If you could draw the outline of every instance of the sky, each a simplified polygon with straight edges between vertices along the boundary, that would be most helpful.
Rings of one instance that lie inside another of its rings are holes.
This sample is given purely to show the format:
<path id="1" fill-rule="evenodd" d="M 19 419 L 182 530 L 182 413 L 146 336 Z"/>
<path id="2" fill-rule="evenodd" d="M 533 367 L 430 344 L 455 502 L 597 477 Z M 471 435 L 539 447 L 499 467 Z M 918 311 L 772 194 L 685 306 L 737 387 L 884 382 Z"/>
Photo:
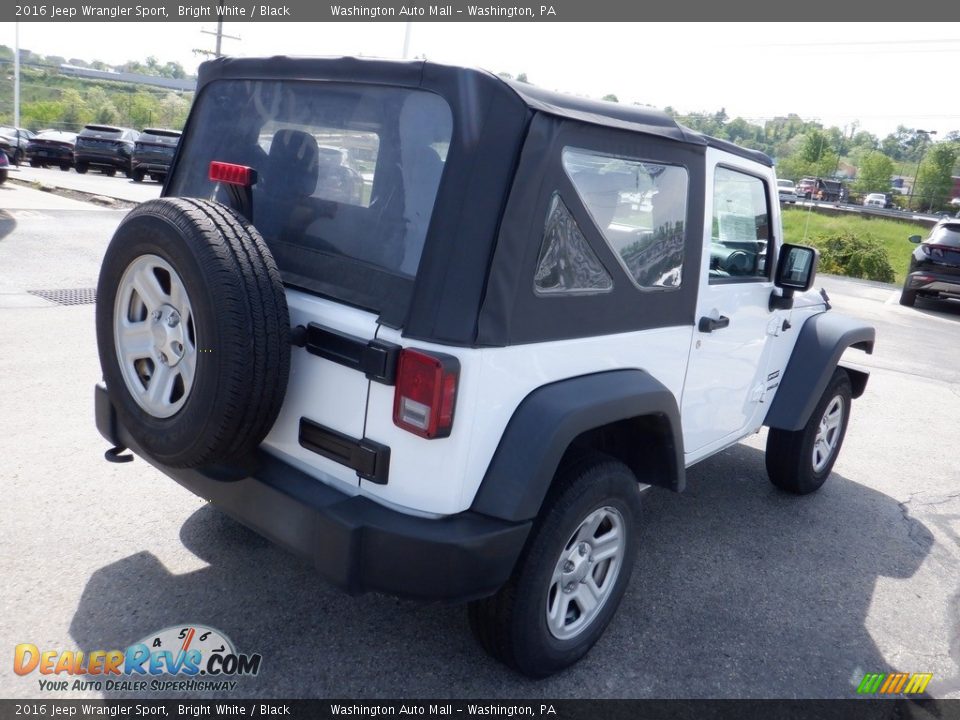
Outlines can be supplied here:
<path id="1" fill-rule="evenodd" d="M 730 118 L 738 116 L 760 124 L 766 119 L 791 113 L 850 131 L 854 123 L 882 138 L 900 125 L 938 132 L 939 136 L 960 128 L 957 80 L 960 69 L 960 23 L 431 23 L 411 23 L 409 55 L 446 63 L 476 66 L 496 72 L 525 73 L 530 81 L 545 88 L 598 98 L 612 92 L 623 102 L 672 107 L 682 113 L 725 110 Z M 162 62 L 177 61 L 192 73 L 201 59 L 193 49 L 212 49 L 215 23 L 19 23 L 20 46 L 33 52 L 102 61 L 112 65 L 153 55 Z M 355 55 L 402 58 L 406 23 L 224 23 L 224 32 L 241 40 L 224 39 L 223 52 L 233 55 Z M 14 46 L 14 23 L 0 24 L 0 44 Z"/>

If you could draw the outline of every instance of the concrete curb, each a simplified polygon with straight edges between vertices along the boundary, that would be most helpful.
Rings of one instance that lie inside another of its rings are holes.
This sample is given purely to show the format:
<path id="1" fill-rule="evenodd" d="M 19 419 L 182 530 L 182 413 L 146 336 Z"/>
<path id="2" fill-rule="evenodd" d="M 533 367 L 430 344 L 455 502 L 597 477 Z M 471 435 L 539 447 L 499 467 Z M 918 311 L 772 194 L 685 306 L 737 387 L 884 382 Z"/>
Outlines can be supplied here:
<path id="1" fill-rule="evenodd" d="M 49 183 L 19 178 L 9 177 L 8 181 L 16 184 L 70 199 L 86 202 L 114 209 L 130 209 L 136 207 L 139 203 L 135 201 L 112 197 L 58 186 Z"/>

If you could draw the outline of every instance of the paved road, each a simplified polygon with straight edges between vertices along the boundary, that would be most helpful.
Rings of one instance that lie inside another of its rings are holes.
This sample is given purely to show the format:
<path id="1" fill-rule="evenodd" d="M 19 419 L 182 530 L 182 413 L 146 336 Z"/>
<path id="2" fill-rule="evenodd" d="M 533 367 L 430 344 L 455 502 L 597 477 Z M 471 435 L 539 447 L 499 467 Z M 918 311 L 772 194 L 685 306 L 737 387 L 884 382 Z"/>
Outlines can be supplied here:
<path id="1" fill-rule="evenodd" d="M 140 202 L 160 196 L 161 184 L 148 180 L 143 183 L 136 183 L 121 174 L 111 178 L 94 169 L 82 175 L 77 173 L 72 169 L 66 172 L 56 168 L 32 168 L 25 165 L 13 177 L 30 181 L 36 181 L 73 190 L 136 202 Z"/>
<path id="2" fill-rule="evenodd" d="M 205 623 L 228 633 L 241 651 L 263 653 L 263 672 L 237 689 L 236 696 L 439 697 L 850 697 L 864 672 L 933 672 L 931 695 L 960 698 L 960 486 L 954 436 L 960 409 L 960 312 L 956 305 L 907 309 L 896 304 L 894 287 L 822 277 L 837 309 L 876 322 L 880 339 L 875 356 L 853 355 L 873 372 L 867 393 L 854 407 L 854 419 L 833 478 L 814 497 L 796 498 L 777 493 L 765 479 L 762 434 L 692 468 L 682 496 L 655 489 L 646 494 L 641 553 L 625 603 L 604 638 L 581 664 L 541 683 L 523 680 L 485 657 L 470 638 L 462 608 L 411 603 L 379 595 L 350 598 L 320 580 L 310 567 L 234 523 L 139 460 L 127 465 L 108 465 L 92 419 L 92 387 L 99 377 L 92 305 L 0 308 L 5 348 L 0 353 L 0 479 L 5 494 L 0 510 L 3 581 L 0 585 L 0 649 L 29 641 L 48 649 L 104 650 L 126 646 L 153 631 L 187 622 Z M 11 293 L 37 287 L 88 287 L 94 284 L 103 248 L 122 212 L 70 208 L 24 215 L 10 210 L 0 215 L 0 284 Z M 0 697 L 39 697 L 38 679 L 14 676 L 7 661 L 0 664 Z M 89 691 L 65 696 L 119 695 Z"/>

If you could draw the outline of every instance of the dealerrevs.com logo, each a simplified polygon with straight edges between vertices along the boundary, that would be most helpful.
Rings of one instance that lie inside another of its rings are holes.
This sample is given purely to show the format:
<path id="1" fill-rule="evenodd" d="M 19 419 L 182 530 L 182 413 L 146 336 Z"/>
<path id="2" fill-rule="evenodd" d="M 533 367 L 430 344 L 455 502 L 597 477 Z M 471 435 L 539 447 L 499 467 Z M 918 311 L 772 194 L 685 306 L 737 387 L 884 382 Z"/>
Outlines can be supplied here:
<path id="1" fill-rule="evenodd" d="M 148 636 L 122 650 L 70 651 L 44 650 L 31 643 L 22 643 L 15 646 L 13 670 L 19 676 L 38 675 L 39 690 L 46 691 L 185 691 L 234 690 L 239 683 L 235 678 L 258 675 L 261 663 L 261 655 L 238 653 L 230 639 L 221 631 L 202 625 L 184 625 L 170 627 Z"/>

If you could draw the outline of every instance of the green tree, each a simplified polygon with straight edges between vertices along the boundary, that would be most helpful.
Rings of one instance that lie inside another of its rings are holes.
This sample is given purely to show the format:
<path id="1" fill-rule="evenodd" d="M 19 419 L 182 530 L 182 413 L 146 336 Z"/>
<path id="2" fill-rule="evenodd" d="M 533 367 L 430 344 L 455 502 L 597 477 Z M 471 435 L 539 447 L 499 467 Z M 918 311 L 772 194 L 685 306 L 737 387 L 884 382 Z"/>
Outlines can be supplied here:
<path id="1" fill-rule="evenodd" d="M 64 107 L 61 103 L 53 101 L 37 101 L 23 103 L 21 107 L 21 124 L 34 131 L 57 126 L 64 111 Z"/>
<path id="2" fill-rule="evenodd" d="M 619 101 L 617 95 L 610 93 L 611 94 L 604 95 L 602 99 L 605 101 L 613 102 L 615 103 L 619 103 Z"/>
<path id="3" fill-rule="evenodd" d="M 61 95 L 60 101 L 63 106 L 63 111 L 60 120 L 66 129 L 73 131 L 78 131 L 91 120 L 93 114 L 85 100 L 78 90 L 71 88 L 67 88 Z"/>
<path id="4" fill-rule="evenodd" d="M 855 191 L 865 194 L 873 192 L 885 192 L 890 188 L 891 180 L 894 170 L 894 163 L 890 158 L 878 151 L 869 151 L 864 156 L 858 169 L 856 181 L 853 186 Z"/>
<path id="5" fill-rule="evenodd" d="M 914 199 L 917 207 L 924 206 L 928 209 L 934 209 L 943 205 L 949 200 L 949 196 L 952 186 L 952 170 L 958 157 L 958 149 L 956 143 L 940 142 L 931 146 L 927 151 L 920 166 L 914 192 Z"/>

